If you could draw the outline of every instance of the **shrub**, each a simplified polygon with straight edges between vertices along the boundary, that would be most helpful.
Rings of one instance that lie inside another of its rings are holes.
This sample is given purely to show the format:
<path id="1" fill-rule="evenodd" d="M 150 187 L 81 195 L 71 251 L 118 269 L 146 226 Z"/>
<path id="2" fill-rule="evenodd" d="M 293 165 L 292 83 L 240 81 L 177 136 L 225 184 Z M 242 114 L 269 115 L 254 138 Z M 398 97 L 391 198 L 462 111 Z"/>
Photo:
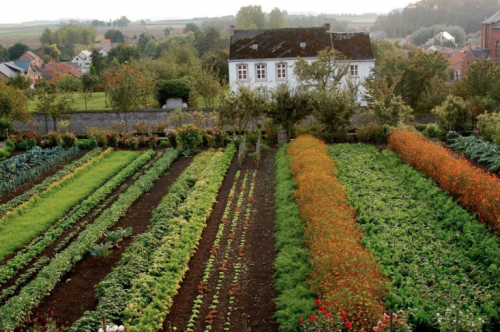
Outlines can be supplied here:
<path id="1" fill-rule="evenodd" d="M 170 144 L 168 140 L 161 140 L 159 145 L 161 149 L 162 148 L 166 148 L 170 147 Z"/>
<path id="2" fill-rule="evenodd" d="M 135 129 L 137 133 L 147 133 L 148 131 L 148 125 L 147 121 L 143 120 L 142 120 L 137 123 L 133 125 L 134 131 Z"/>
<path id="3" fill-rule="evenodd" d="M 60 145 L 62 142 L 62 136 L 60 132 L 49 132 L 46 136 L 45 134 L 45 139 L 46 145 L 50 147 L 54 147 Z"/>
<path id="4" fill-rule="evenodd" d="M 375 123 L 373 123 L 357 128 L 356 135 L 359 141 L 364 142 L 371 142 L 380 143 L 386 141 L 388 135 L 387 131 L 385 127 Z"/>
<path id="5" fill-rule="evenodd" d="M 77 140 L 76 136 L 72 133 L 67 133 L 62 135 L 62 146 L 66 148 L 72 147 L 76 145 L 77 144 Z"/>
<path id="6" fill-rule="evenodd" d="M 37 143 L 35 139 L 31 138 L 15 144 L 15 149 L 18 150 L 28 151 L 32 149 L 37 146 Z"/>
<path id="7" fill-rule="evenodd" d="M 158 135 L 153 134 L 148 136 L 149 146 L 152 149 L 156 149 L 158 146 L 158 141 L 159 139 Z"/>
<path id="8" fill-rule="evenodd" d="M 82 140 L 77 140 L 76 145 L 78 148 L 83 149 L 93 149 L 97 147 L 98 145 L 96 141 L 92 139 L 86 139 Z"/>
<path id="9" fill-rule="evenodd" d="M 191 90 L 190 86 L 191 86 L 190 82 L 191 78 L 183 78 L 181 79 L 176 79 L 164 81 L 160 81 L 159 86 L 156 93 L 156 99 L 160 105 L 165 105 L 167 100 L 170 98 L 179 98 L 183 100 L 183 102 L 188 102 L 190 96 Z"/>
<path id="10" fill-rule="evenodd" d="M 441 139 L 445 136 L 446 132 L 440 128 L 437 124 L 431 123 L 432 124 L 428 124 L 422 134 L 429 138 L 434 139 Z"/>
<path id="11" fill-rule="evenodd" d="M 117 148 L 120 142 L 120 135 L 116 132 L 107 132 L 106 136 L 107 138 L 107 146 Z"/>
<path id="12" fill-rule="evenodd" d="M 222 130 L 219 130 L 215 128 L 211 128 L 205 131 L 204 131 L 202 136 L 203 144 L 209 147 L 216 148 L 224 147 L 230 140 L 228 135 L 226 131 Z"/>
<path id="13" fill-rule="evenodd" d="M 266 140 L 272 143 L 276 143 L 278 140 L 278 126 L 270 119 L 265 122 L 264 125 L 265 136 Z"/>
<path id="14" fill-rule="evenodd" d="M 103 147 L 107 145 L 107 140 L 106 133 L 105 131 L 95 127 L 90 127 L 89 129 L 88 127 L 87 135 L 88 139 L 92 140 L 96 142 L 97 146 Z"/>
<path id="15" fill-rule="evenodd" d="M 460 97 L 450 95 L 446 99 L 441 106 L 436 107 L 432 112 L 438 116 L 440 121 L 440 125 L 444 130 L 448 131 L 456 131 L 462 133 L 472 128 L 472 116 L 469 110 L 467 109 L 465 101 Z"/>
<path id="16" fill-rule="evenodd" d="M 479 133 L 482 138 L 499 146 L 500 146 L 500 112 L 494 112 L 492 113 L 485 113 L 479 116 L 478 117 L 477 129 L 479 130 Z"/>
<path id="17" fill-rule="evenodd" d="M 176 138 L 179 150 L 183 151 L 184 154 L 190 154 L 199 150 L 200 146 L 202 142 L 202 137 L 200 129 L 193 124 L 189 124 L 177 129 Z"/>

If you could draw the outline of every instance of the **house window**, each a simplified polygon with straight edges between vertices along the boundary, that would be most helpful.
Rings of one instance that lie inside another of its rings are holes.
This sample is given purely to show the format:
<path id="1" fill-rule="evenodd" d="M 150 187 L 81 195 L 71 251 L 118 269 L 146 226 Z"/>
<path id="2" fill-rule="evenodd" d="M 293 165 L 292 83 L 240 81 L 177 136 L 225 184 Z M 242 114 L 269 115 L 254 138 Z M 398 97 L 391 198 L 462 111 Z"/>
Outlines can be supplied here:
<path id="1" fill-rule="evenodd" d="M 305 42 L 301 42 L 300 45 L 301 48 L 305 48 L 306 47 L 306 43 Z"/>
<path id="2" fill-rule="evenodd" d="M 253 44 L 252 47 L 253 50 L 257 50 L 258 48 L 258 44 Z"/>
<path id="3" fill-rule="evenodd" d="M 458 80 L 456 81 L 460 80 L 460 72 L 461 71 L 457 70 L 455 72 L 455 80 Z"/>
<path id="4" fill-rule="evenodd" d="M 238 80 L 247 80 L 248 78 L 248 66 L 246 65 L 239 65 L 237 66 L 238 76 Z"/>
<path id="5" fill-rule="evenodd" d="M 350 65 L 350 70 L 351 76 L 358 76 L 358 65 Z"/>
<path id="6" fill-rule="evenodd" d="M 257 64 L 256 67 L 256 79 L 259 80 L 266 80 L 267 78 L 267 68 L 266 64 Z"/>
<path id="7" fill-rule="evenodd" d="M 287 64 L 285 63 L 278 63 L 277 66 L 277 79 L 280 80 L 286 80 L 287 78 Z"/>

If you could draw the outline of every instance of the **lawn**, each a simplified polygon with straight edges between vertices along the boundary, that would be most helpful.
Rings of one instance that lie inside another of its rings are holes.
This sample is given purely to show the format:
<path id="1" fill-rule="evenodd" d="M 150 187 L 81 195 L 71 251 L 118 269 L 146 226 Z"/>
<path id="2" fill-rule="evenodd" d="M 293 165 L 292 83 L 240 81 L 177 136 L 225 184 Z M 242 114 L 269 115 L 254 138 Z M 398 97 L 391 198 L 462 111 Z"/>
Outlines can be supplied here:
<path id="1" fill-rule="evenodd" d="M 85 171 L 73 180 L 68 182 L 60 187 L 55 189 L 49 194 L 38 201 L 28 210 L 23 214 L 13 216 L 9 223 L 0 226 L 0 260 L 1 260 L 20 247 L 45 230 L 53 223 L 67 213 L 69 209 L 93 192 L 126 165 L 139 156 L 140 152 L 124 151 L 110 153 L 101 161 L 96 165 Z"/>

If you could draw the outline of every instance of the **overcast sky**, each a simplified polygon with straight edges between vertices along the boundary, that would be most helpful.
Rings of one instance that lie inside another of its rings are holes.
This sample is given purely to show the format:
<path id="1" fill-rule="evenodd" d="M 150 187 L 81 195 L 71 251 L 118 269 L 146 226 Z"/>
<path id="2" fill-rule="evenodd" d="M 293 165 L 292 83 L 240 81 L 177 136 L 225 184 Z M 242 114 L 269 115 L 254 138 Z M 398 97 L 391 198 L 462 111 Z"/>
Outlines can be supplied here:
<path id="1" fill-rule="evenodd" d="M 97 19 L 107 21 L 124 15 L 133 21 L 143 19 L 210 17 L 229 15 L 235 15 L 241 6 L 252 5 L 262 5 L 264 12 L 270 12 L 275 6 L 290 13 L 327 13 L 331 14 L 342 13 L 384 13 L 396 8 L 401 8 L 415 1 L 401 0 L 312 0 L 300 1 L 278 0 L 256 1 L 234 0 L 211 1 L 205 0 L 125 0 L 57 0 L 42 1 L 36 0 L 24 0 L 19 3 L 11 1 L 0 10 L 0 24 L 45 20 L 56 20 L 62 18 Z"/>

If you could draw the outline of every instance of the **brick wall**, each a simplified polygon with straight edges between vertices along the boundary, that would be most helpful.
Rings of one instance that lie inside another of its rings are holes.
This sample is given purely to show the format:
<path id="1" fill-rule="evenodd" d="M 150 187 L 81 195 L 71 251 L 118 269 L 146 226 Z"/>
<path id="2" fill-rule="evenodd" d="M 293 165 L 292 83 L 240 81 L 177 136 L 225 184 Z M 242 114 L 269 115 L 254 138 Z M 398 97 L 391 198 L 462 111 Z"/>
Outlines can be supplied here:
<path id="1" fill-rule="evenodd" d="M 172 117 L 173 110 L 157 109 L 140 110 L 127 113 L 129 131 L 132 131 L 134 125 L 144 120 L 148 127 L 148 131 L 151 131 L 154 125 L 160 123 L 178 126 L 184 123 L 195 123 L 200 126 L 206 127 L 210 127 L 214 125 L 214 120 L 210 117 L 214 114 L 209 110 L 201 110 L 187 109 L 183 111 L 186 116 L 182 120 L 176 117 Z M 125 125 L 125 114 L 114 111 L 90 111 L 88 112 L 70 112 L 66 113 L 70 124 L 68 131 L 78 134 L 86 134 L 89 127 L 95 127 L 103 129 L 109 129 L 120 124 Z M 14 122 L 16 130 L 27 130 L 38 131 L 45 135 L 45 121 L 42 115 L 35 113 L 34 119 L 28 123 Z M 54 130 L 53 122 L 51 117 L 48 122 L 49 131 Z M 199 111 L 204 117 L 193 117 L 194 111 Z"/>

